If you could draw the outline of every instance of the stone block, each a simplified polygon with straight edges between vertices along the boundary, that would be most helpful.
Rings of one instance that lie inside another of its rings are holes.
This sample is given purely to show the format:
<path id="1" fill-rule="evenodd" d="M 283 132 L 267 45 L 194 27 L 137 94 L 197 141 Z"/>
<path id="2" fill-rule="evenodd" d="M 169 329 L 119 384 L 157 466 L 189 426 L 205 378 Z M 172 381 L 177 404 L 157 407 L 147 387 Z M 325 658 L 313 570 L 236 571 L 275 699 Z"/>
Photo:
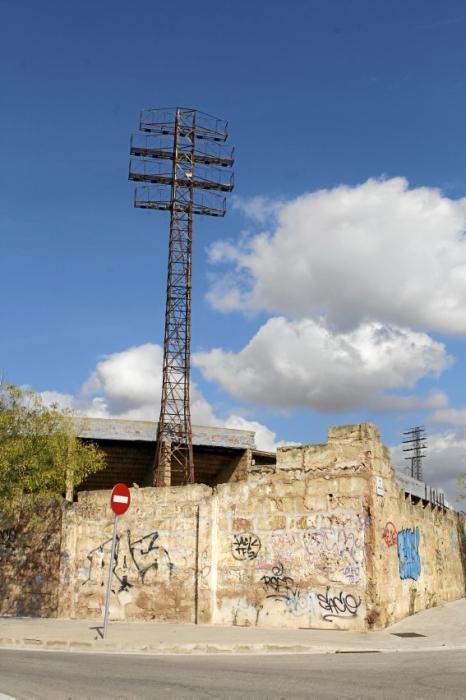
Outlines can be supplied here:
<path id="1" fill-rule="evenodd" d="M 296 447 L 279 447 L 277 450 L 277 459 L 276 466 L 277 470 L 288 470 L 286 469 L 299 470 L 303 468 L 303 446 Z"/>
<path id="2" fill-rule="evenodd" d="M 246 531 L 250 531 L 254 529 L 253 520 L 245 518 L 234 518 L 231 525 L 232 531 L 237 532 Z"/>
<path id="3" fill-rule="evenodd" d="M 261 516 L 257 518 L 256 523 L 256 532 L 281 530 L 286 528 L 287 516 L 285 515 L 272 515 L 268 516 Z"/>
<path id="4" fill-rule="evenodd" d="M 328 431 L 328 443 L 349 444 L 357 442 L 369 441 L 380 442 L 380 434 L 376 426 L 370 423 L 362 423 L 358 424 L 354 424 L 330 427 Z"/>

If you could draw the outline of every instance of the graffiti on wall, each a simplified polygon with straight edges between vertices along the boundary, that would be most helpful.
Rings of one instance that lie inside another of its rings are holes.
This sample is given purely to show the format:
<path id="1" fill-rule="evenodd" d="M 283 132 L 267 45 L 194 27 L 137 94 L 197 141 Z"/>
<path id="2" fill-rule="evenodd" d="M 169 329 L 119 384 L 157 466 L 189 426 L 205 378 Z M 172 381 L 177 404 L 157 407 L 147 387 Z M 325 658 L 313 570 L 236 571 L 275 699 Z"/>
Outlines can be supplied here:
<path id="1" fill-rule="evenodd" d="M 132 538 L 131 532 L 128 528 L 124 536 L 117 535 L 112 573 L 119 586 L 118 592 L 126 591 L 133 587 L 135 583 L 139 582 L 144 585 L 149 571 L 157 572 L 163 564 L 170 578 L 174 568 L 167 549 L 158 543 L 159 533 L 154 531 L 136 539 Z M 107 574 L 105 560 L 111 556 L 111 538 L 109 538 L 88 553 L 86 558 L 89 562 L 86 579 L 82 584 L 101 585 L 105 585 Z"/>
<path id="2" fill-rule="evenodd" d="M 326 621 L 332 622 L 336 618 L 348 618 L 356 616 L 358 608 L 361 604 L 361 599 L 356 597 L 351 594 L 340 591 L 338 595 L 329 595 L 330 590 L 328 586 L 325 594 L 317 594 L 317 599 L 321 608 L 325 611 L 323 618 Z"/>
<path id="3" fill-rule="evenodd" d="M 397 530 L 394 524 L 391 521 L 387 522 L 383 531 L 383 535 L 382 536 L 385 543 L 387 547 L 396 546 L 397 544 Z"/>
<path id="4" fill-rule="evenodd" d="M 400 579 L 410 579 L 417 580 L 421 572 L 421 561 L 419 553 L 420 536 L 420 532 L 418 527 L 411 529 L 403 529 L 398 532 L 397 540 L 399 563 L 399 571 Z"/>
<path id="5" fill-rule="evenodd" d="M 253 612 L 254 627 L 258 625 L 260 616 L 263 606 L 259 602 L 251 603 L 242 599 L 238 599 L 235 603 L 232 609 L 232 622 L 233 626 L 242 625 L 244 624 L 244 619 L 249 621 L 251 612 Z"/>
<path id="6" fill-rule="evenodd" d="M 266 598 L 278 601 L 283 602 L 285 611 L 297 616 L 308 611 L 313 602 L 309 597 L 309 594 L 302 591 L 291 576 L 287 575 L 283 562 L 279 562 L 273 566 L 270 575 L 263 575 L 260 579 L 267 594 Z"/>
<path id="7" fill-rule="evenodd" d="M 271 575 L 263 575 L 260 579 L 267 594 L 265 597 L 274 600 L 284 602 L 285 611 L 295 616 L 307 614 L 317 615 L 323 611 L 322 618 L 328 622 L 333 622 L 337 619 L 355 617 L 361 604 L 361 598 L 341 590 L 337 593 L 330 595 L 330 587 L 327 586 L 325 594 L 319 594 L 312 591 L 304 591 L 295 582 L 292 576 L 286 573 L 283 563 L 279 562 L 272 569 Z"/>
<path id="8" fill-rule="evenodd" d="M 141 581 L 144 585 L 146 575 L 151 569 L 156 570 L 159 568 L 159 561 L 164 561 L 171 576 L 174 567 L 167 549 L 157 543 L 159 536 L 157 531 L 152 532 L 142 537 L 135 540 L 131 540 L 131 533 L 127 529 L 128 546 L 134 563 Z"/>
<path id="9" fill-rule="evenodd" d="M 291 597 L 296 595 L 299 589 L 295 586 L 293 578 L 290 576 L 286 575 L 283 563 L 279 562 L 272 569 L 271 575 L 265 575 L 260 578 L 267 593 L 266 598 L 272 598 L 276 600 L 282 600 L 286 601 Z"/>
<path id="10" fill-rule="evenodd" d="M 34 546 L 32 529 L 26 532 L 20 528 L 19 531 L 14 527 L 6 528 L 0 530 L 0 559 L 3 557 L 10 557 L 14 556 L 21 558 L 27 550 L 34 550 L 38 548 Z M 40 548 L 41 553 L 53 551 L 57 545 L 57 541 L 56 532 L 41 532 L 40 537 Z"/>
<path id="11" fill-rule="evenodd" d="M 303 534 L 303 543 L 309 563 L 316 569 L 332 579 L 351 584 L 359 583 L 363 575 L 364 547 L 364 525 L 359 522 L 349 522 L 344 524 L 308 529 Z"/>
<path id="12" fill-rule="evenodd" d="M 261 548 L 261 542 L 259 537 L 253 533 L 240 533 L 234 535 L 231 545 L 231 552 L 233 557 L 237 560 L 243 561 L 246 560 L 252 560 L 256 558 Z"/>
<path id="13" fill-rule="evenodd" d="M 209 555 L 207 549 L 204 549 L 201 554 L 199 561 L 199 574 L 201 578 L 206 579 L 210 575 L 211 569 L 211 563 Z"/>
<path id="14" fill-rule="evenodd" d="M 355 564 L 348 564 L 343 570 L 343 576 L 349 584 L 354 584 L 358 583 L 361 577 L 361 571 L 359 565 Z"/>
<path id="15" fill-rule="evenodd" d="M 271 571 L 276 564 L 274 562 L 279 561 L 285 566 L 292 567 L 295 561 L 297 549 L 302 549 L 302 541 L 297 533 L 291 532 L 272 532 L 270 537 L 266 541 L 262 543 L 260 553 L 256 560 L 256 568 L 265 571 Z"/>

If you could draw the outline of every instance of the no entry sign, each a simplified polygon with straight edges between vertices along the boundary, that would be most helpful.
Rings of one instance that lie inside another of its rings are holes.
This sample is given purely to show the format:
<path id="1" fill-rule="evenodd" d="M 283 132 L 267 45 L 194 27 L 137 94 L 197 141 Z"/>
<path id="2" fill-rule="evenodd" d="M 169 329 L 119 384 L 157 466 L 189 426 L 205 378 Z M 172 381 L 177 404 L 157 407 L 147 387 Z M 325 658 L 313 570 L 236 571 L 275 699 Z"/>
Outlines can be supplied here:
<path id="1" fill-rule="evenodd" d="M 119 516 L 124 514 L 129 507 L 131 498 L 129 489 L 126 485 L 122 483 L 117 483 L 113 488 L 110 501 L 111 507 L 114 513 Z"/>
<path id="2" fill-rule="evenodd" d="M 112 564 L 115 560 L 115 550 L 117 530 L 117 524 L 118 516 L 123 515 L 129 508 L 131 498 L 129 489 L 125 484 L 119 483 L 113 487 L 111 495 L 110 504 L 115 516 L 114 520 L 111 553 L 109 564 L 109 571 L 105 603 L 104 621 L 103 630 L 103 638 L 106 637 L 109 613 L 109 604 L 111 592 L 111 588 L 113 568 Z"/>

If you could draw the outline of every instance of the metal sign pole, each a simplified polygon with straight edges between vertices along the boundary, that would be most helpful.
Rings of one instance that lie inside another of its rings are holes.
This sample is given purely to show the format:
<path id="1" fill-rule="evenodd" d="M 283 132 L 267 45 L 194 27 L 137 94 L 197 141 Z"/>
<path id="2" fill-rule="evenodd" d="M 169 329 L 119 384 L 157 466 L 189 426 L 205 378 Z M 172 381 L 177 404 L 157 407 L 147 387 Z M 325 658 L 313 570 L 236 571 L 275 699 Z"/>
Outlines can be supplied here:
<path id="1" fill-rule="evenodd" d="M 105 639 L 106 635 L 108 622 L 109 606 L 111 593 L 111 589 L 113 569 L 115 553 L 117 526 L 118 515 L 115 514 L 114 523 L 113 536 L 112 541 L 111 554 L 109 566 L 109 571 L 107 588 L 106 595 L 105 608 L 103 628 L 103 638 Z"/>

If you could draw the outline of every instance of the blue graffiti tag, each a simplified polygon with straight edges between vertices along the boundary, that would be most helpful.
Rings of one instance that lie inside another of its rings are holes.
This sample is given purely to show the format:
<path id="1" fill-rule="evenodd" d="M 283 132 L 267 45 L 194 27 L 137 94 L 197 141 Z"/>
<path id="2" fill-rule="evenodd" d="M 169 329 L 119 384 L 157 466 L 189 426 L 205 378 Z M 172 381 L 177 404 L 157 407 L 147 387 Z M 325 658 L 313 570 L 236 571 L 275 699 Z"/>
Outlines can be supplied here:
<path id="1" fill-rule="evenodd" d="M 414 529 L 405 529 L 398 532 L 397 542 L 399 562 L 399 571 L 400 579 L 409 579 L 417 580 L 421 572 L 421 561 L 419 553 L 420 534 L 418 526 Z"/>

